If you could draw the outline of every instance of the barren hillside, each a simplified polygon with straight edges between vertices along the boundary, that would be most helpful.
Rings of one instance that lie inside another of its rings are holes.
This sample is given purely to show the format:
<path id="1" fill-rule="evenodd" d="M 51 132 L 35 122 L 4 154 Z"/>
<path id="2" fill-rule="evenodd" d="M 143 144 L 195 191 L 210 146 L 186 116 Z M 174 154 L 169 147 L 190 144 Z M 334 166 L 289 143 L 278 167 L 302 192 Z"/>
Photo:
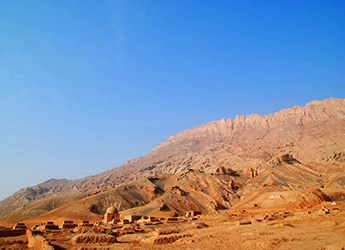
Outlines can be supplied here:
<path id="1" fill-rule="evenodd" d="M 242 179 L 255 177 L 266 167 L 266 163 L 276 156 L 288 153 L 308 168 L 307 178 L 315 177 L 310 183 L 319 185 L 330 190 L 335 186 L 341 188 L 344 184 L 344 177 L 341 173 L 345 143 L 345 99 L 338 99 L 332 98 L 321 101 L 312 101 L 304 107 L 297 106 L 265 116 L 254 114 L 247 116 L 238 116 L 234 119 L 224 119 L 208 123 L 196 128 L 188 130 L 171 137 L 157 146 L 148 155 L 129 161 L 121 166 L 96 175 L 70 181 L 64 180 L 51 180 L 33 187 L 23 189 L 4 200 L 0 202 L 0 215 L 4 216 L 12 213 L 21 208 L 32 205 L 42 200 L 63 196 L 83 197 L 90 192 L 93 193 L 105 190 L 149 176 L 158 176 L 176 174 L 190 169 L 201 170 L 207 174 L 215 173 L 217 169 L 231 169 L 238 172 Z M 277 183 L 277 178 L 280 186 L 292 186 L 287 179 L 280 183 L 282 175 L 286 176 L 306 169 L 297 165 L 290 172 L 279 168 L 271 174 L 267 174 L 257 183 Z M 325 171 L 327 178 L 316 177 Z M 309 181 L 303 181 L 309 185 Z M 64 204 L 61 202 L 57 207 Z M 333 167 L 335 171 L 330 171 Z"/>

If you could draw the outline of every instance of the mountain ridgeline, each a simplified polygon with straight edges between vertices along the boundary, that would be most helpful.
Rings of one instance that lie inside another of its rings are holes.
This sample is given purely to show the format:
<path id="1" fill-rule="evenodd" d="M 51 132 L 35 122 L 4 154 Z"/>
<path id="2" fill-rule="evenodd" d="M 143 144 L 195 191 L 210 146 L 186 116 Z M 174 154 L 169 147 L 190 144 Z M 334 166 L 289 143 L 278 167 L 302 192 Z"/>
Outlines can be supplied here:
<path id="1" fill-rule="evenodd" d="M 189 209 L 198 209 L 206 213 L 220 209 L 247 205 L 249 201 L 264 202 L 266 192 L 285 191 L 287 197 L 297 190 L 304 194 L 305 200 L 314 203 L 331 196 L 342 197 L 341 192 L 345 186 L 345 99 L 330 98 L 322 101 L 312 101 L 304 107 L 297 106 L 264 116 L 256 114 L 211 122 L 183 132 L 171 137 L 154 148 L 148 155 L 129 161 L 121 166 L 96 175 L 76 180 L 53 179 L 33 187 L 22 189 L 0 202 L 0 217 L 13 218 L 15 214 L 25 221 L 25 212 L 34 207 L 51 202 L 47 209 L 33 215 L 37 216 L 54 211 L 78 202 L 84 202 L 87 211 L 97 215 L 102 213 L 109 203 L 116 204 L 121 211 L 143 213 L 161 213 L 180 214 Z M 126 201 L 125 186 L 129 190 L 138 190 L 129 194 L 134 202 Z M 101 200 L 102 195 L 108 197 Z"/>

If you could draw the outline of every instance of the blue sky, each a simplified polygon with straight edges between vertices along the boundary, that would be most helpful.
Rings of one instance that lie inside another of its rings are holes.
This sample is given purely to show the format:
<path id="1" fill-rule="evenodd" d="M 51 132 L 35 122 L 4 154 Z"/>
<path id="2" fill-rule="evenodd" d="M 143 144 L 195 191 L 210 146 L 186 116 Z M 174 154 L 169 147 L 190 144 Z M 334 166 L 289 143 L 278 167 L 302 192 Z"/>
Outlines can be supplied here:
<path id="1" fill-rule="evenodd" d="M 303 105 L 312 100 L 319 100 L 331 97 L 345 98 L 344 84 L 345 74 L 345 1 L 339 1 L 184 1 L 149 1 L 32 1 L 2 0 L 0 7 L 0 199 L 7 197 L 20 188 L 34 185 L 51 178 L 61 178 L 74 179 L 98 173 L 120 165 L 130 159 L 147 154 L 160 142 L 177 133 L 213 120 L 257 113 L 264 115 L 297 105 Z"/>

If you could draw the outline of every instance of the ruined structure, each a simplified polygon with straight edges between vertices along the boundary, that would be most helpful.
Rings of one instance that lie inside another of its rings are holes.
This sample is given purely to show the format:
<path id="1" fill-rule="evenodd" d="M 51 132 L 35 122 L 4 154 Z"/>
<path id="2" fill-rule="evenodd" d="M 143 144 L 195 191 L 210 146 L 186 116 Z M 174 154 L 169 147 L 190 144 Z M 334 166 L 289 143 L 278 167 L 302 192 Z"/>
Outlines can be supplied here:
<path id="1" fill-rule="evenodd" d="M 43 223 L 41 224 L 38 229 L 41 230 L 57 230 L 59 229 L 58 225 L 55 225 L 54 222 L 50 221 L 49 221 L 45 223 Z"/>
<path id="2" fill-rule="evenodd" d="M 120 216 L 118 212 L 117 208 L 116 208 L 112 206 L 110 207 L 106 210 L 106 212 L 104 216 L 104 223 L 107 224 L 111 222 L 120 222 Z"/>
<path id="3" fill-rule="evenodd" d="M 63 229 L 72 229 L 78 226 L 78 225 L 73 222 L 75 221 L 63 221 L 63 224 L 60 225 L 60 228 Z"/>
<path id="4" fill-rule="evenodd" d="M 16 225 L 12 228 L 15 229 L 22 230 L 26 230 L 27 229 L 27 225 L 26 227 L 25 223 L 16 223 Z"/>
<path id="5" fill-rule="evenodd" d="M 192 211 L 187 211 L 186 213 L 186 217 L 194 217 L 198 215 L 202 215 L 202 212 L 201 211 L 197 211 L 191 210 Z"/>
<path id="6" fill-rule="evenodd" d="M 88 221 L 83 221 L 77 225 L 80 227 L 91 227 L 94 225 L 92 224 Z"/>
<path id="7" fill-rule="evenodd" d="M 129 221 L 129 222 L 133 223 L 141 219 L 142 219 L 142 215 L 126 215 L 125 214 L 124 219 Z"/>

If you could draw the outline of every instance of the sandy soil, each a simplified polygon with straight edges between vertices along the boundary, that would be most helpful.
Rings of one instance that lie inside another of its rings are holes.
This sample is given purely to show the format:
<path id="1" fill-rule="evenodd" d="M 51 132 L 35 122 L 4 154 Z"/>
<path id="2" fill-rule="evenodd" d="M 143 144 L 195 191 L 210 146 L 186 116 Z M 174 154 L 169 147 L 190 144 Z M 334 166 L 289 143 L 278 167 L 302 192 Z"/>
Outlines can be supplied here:
<path id="1" fill-rule="evenodd" d="M 287 210 L 253 209 L 245 211 L 228 210 L 177 223 L 158 223 L 130 224 L 107 229 L 101 226 L 90 228 L 79 228 L 79 233 L 72 230 L 60 230 L 44 231 L 43 236 L 57 249 L 133 249 L 207 249 L 345 249 L 345 202 L 334 205 L 326 203 L 311 208 L 300 210 Z M 0 249 L 25 249 L 28 243 L 24 236 L 19 237 L 0 237 Z M 117 243 L 91 243 L 87 237 L 96 236 L 107 236 L 116 235 Z M 83 243 L 74 244 L 72 238 L 79 234 L 87 236 Z"/>
<path id="2" fill-rule="evenodd" d="M 23 236 L 11 237 L 0 237 L 0 250 L 18 250 L 27 249 L 27 245 L 28 241 L 26 236 L 24 234 Z"/>
<path id="3" fill-rule="evenodd" d="M 215 215 L 200 219 L 198 222 L 203 222 L 210 227 L 194 230 L 186 231 L 182 233 L 190 233 L 191 237 L 182 238 L 171 244 L 159 245 L 135 245 L 126 243 L 113 245 L 111 249 L 340 249 L 345 248 L 345 210 L 334 210 L 330 207 L 330 214 L 325 214 L 321 207 L 311 210 L 307 210 L 295 212 L 291 210 L 289 215 L 285 218 L 281 217 L 284 212 L 278 212 L 262 213 L 259 211 L 255 214 L 249 214 L 227 218 L 225 215 Z M 265 219 L 259 222 L 257 220 L 263 219 L 267 215 L 272 215 L 269 220 Z M 252 222 L 252 224 L 238 225 L 242 222 Z M 117 240 L 121 241 L 121 237 Z"/>

